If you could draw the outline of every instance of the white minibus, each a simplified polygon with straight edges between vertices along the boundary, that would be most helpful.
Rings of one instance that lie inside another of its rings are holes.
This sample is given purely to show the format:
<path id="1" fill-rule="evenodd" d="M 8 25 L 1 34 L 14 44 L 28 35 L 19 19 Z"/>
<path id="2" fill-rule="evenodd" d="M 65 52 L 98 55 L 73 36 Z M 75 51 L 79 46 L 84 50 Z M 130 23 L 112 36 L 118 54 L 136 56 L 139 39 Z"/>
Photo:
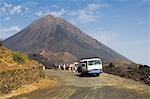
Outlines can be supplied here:
<path id="1" fill-rule="evenodd" d="M 77 71 L 82 74 L 91 74 L 97 76 L 99 76 L 100 73 L 102 73 L 102 62 L 100 58 L 90 58 L 86 59 L 82 59 L 79 64 Z"/>

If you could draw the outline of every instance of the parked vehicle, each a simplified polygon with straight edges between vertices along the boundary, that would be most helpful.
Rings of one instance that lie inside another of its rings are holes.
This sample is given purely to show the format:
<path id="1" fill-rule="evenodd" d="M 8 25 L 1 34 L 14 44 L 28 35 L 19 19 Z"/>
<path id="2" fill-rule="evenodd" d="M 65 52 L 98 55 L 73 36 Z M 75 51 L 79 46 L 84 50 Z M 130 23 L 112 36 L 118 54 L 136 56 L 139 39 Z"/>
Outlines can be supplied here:
<path id="1" fill-rule="evenodd" d="M 86 59 L 82 59 L 79 64 L 78 67 L 77 71 L 79 71 L 77 72 L 82 74 L 80 75 L 85 74 L 91 74 L 97 76 L 99 76 L 100 73 L 102 73 L 102 63 L 101 59 L 97 58 L 90 58 Z"/>
<path id="2" fill-rule="evenodd" d="M 79 63 L 80 62 L 74 62 L 74 72 L 77 72 L 78 67 Z"/>

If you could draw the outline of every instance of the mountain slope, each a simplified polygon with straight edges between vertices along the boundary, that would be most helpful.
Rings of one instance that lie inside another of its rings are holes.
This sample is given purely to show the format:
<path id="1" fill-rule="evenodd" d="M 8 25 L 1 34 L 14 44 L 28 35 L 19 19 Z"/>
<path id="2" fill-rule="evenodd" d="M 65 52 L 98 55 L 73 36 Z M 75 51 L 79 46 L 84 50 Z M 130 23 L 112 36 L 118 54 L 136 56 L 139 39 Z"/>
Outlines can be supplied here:
<path id="1" fill-rule="evenodd" d="M 63 19 L 54 17 L 54 16 L 49 15 L 44 17 L 40 19 L 36 20 L 27 27 L 18 33 L 4 41 L 5 46 L 10 49 L 24 52 L 30 54 L 40 54 L 41 52 L 45 52 L 49 53 L 45 56 L 48 60 L 53 60 L 53 62 L 72 62 L 79 59 L 87 57 L 100 57 L 104 60 L 117 59 L 124 60 L 128 60 L 123 56 L 106 46 L 95 39 L 86 34 L 81 31 L 76 27 Z M 64 57 L 72 57 L 68 59 L 63 58 Z M 61 52 L 61 57 L 59 57 Z"/>

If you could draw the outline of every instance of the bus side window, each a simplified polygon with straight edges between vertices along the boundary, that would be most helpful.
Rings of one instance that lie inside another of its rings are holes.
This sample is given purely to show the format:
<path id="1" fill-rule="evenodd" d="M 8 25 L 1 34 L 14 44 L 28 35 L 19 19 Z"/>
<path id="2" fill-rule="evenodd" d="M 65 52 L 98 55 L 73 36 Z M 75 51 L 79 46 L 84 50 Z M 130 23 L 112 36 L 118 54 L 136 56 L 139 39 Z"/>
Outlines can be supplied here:
<path id="1" fill-rule="evenodd" d="M 95 61 L 89 61 L 88 64 L 91 65 L 95 65 Z"/>

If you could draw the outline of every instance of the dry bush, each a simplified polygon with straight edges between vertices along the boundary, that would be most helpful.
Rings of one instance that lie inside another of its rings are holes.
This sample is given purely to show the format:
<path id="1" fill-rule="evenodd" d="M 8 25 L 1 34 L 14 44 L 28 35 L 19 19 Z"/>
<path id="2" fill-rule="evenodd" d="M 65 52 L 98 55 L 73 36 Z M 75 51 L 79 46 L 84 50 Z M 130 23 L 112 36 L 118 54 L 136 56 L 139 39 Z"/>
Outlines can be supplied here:
<path id="1" fill-rule="evenodd" d="M 17 62 L 18 63 L 23 64 L 28 61 L 28 57 L 24 54 L 19 52 L 17 52 L 13 54 L 13 60 Z"/>

